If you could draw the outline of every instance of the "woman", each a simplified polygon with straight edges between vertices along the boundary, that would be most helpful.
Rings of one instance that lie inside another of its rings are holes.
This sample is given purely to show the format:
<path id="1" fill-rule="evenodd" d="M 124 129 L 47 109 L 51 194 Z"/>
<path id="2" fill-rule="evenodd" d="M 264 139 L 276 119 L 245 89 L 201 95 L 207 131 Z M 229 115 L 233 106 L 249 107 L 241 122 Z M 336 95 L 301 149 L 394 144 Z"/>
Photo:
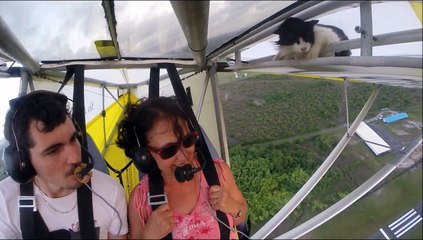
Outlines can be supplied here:
<path id="1" fill-rule="evenodd" d="M 246 201 L 236 184 L 232 173 L 228 165 L 222 160 L 213 160 L 220 183 L 209 187 L 202 171 L 196 148 L 196 144 L 199 134 L 194 128 L 179 104 L 171 97 L 160 97 L 155 99 L 150 99 L 136 105 L 129 106 L 125 117 L 119 124 L 118 146 L 124 149 L 127 156 L 133 159 L 138 169 L 146 174 L 131 194 L 128 211 L 130 227 L 129 238 L 155 239 L 164 237 L 171 233 L 174 239 L 201 238 L 214 239 L 221 238 L 218 221 L 215 216 L 218 209 L 227 215 L 231 239 L 238 237 L 234 227 L 245 220 L 248 209 Z M 163 180 L 163 188 L 168 201 L 154 210 L 148 205 L 149 179 L 153 179 L 153 174 L 160 174 Z M 184 179 L 177 179 L 181 172 L 181 168 L 191 169 L 189 176 Z"/>

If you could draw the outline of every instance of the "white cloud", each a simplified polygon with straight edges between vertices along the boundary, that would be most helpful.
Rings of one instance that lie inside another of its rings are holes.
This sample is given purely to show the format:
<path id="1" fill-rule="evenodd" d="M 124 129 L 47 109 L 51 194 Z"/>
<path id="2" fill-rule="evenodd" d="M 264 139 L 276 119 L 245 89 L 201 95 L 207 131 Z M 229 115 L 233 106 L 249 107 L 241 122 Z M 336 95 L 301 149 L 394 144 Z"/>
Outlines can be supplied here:
<path id="1" fill-rule="evenodd" d="M 3 131 L 5 119 L 6 114 L 9 109 L 9 100 L 14 98 L 17 97 L 19 89 L 20 79 L 21 78 L 0 78 L 0 139 L 4 139 Z"/>

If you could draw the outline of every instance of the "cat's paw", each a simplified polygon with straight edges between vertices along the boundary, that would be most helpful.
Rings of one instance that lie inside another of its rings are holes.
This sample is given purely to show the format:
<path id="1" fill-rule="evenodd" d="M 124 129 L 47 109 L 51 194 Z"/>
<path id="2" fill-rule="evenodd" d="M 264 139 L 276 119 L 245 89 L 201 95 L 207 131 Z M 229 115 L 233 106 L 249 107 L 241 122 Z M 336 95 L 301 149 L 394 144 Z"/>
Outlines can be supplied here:
<path id="1" fill-rule="evenodd" d="M 318 53 L 310 52 L 305 55 L 305 59 L 313 59 L 318 57 Z"/>
<path id="2" fill-rule="evenodd" d="M 276 61 L 283 60 L 287 57 L 286 56 L 278 54 L 273 57 L 273 61 Z"/>

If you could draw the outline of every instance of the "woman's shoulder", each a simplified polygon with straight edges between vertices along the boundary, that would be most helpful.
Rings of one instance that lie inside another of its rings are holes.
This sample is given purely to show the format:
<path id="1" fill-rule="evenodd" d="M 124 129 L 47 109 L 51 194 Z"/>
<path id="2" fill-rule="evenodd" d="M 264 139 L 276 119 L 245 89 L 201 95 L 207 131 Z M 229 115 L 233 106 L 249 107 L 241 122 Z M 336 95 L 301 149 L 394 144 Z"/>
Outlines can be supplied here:
<path id="1" fill-rule="evenodd" d="M 219 168 L 223 171 L 225 171 L 229 170 L 229 166 L 223 159 L 217 158 L 215 159 L 213 159 L 213 160 L 215 167 Z"/>
<path id="2" fill-rule="evenodd" d="M 132 189 L 131 197 L 142 198 L 146 197 L 146 196 L 145 192 L 146 194 L 149 190 L 148 177 L 148 175 L 144 175 L 140 180 L 133 190 Z"/>
<path id="3" fill-rule="evenodd" d="M 230 171 L 230 169 L 227 163 L 222 159 L 216 158 L 217 159 L 213 159 L 214 164 L 219 177 L 219 180 L 224 182 L 228 181 L 227 180 L 228 171 Z"/>

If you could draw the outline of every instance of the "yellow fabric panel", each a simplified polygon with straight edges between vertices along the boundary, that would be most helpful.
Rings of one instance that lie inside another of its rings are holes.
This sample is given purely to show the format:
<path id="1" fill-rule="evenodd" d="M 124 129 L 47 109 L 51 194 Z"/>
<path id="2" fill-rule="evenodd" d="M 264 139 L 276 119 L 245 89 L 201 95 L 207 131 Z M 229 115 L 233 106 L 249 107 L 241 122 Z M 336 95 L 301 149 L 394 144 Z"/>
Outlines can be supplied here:
<path id="1" fill-rule="evenodd" d="M 106 142 L 109 137 L 113 131 L 121 117 L 123 110 L 120 105 L 124 106 L 125 106 L 129 99 L 127 94 L 121 96 L 118 100 L 121 105 L 115 102 L 105 109 L 106 113 L 104 119 L 101 113 L 94 117 L 91 121 L 87 123 L 87 131 L 93 139 L 100 152 L 103 153 L 105 145 L 104 134 L 106 137 Z M 132 97 L 136 100 L 134 96 Z"/>
<path id="2" fill-rule="evenodd" d="M 111 167 L 119 171 L 125 167 L 131 160 L 127 158 L 123 150 L 114 144 L 117 138 L 117 134 L 113 135 L 112 143 L 108 147 L 105 153 L 104 157 Z M 125 190 L 127 200 L 129 200 L 129 197 L 132 190 L 139 182 L 138 171 L 134 164 L 131 164 L 130 167 L 125 170 L 121 175 L 122 184 Z M 109 169 L 110 175 L 116 179 L 120 184 L 120 180 L 118 175 Z"/>
<path id="3" fill-rule="evenodd" d="M 123 149 L 118 148 L 115 143 L 117 136 L 117 128 L 118 122 L 122 119 L 124 111 L 121 106 L 125 107 L 128 102 L 136 102 L 137 98 L 131 94 L 125 94 L 118 98 L 119 105 L 116 101 L 105 109 L 105 117 L 103 117 L 101 113 L 99 114 L 89 122 L 87 124 L 86 128 L 103 157 L 111 167 L 119 171 L 130 161 L 125 155 Z M 129 197 L 130 193 L 139 181 L 138 175 L 138 171 L 133 164 L 128 169 L 121 174 L 123 183 L 127 198 Z M 118 176 L 110 168 L 108 173 L 120 183 Z M 109 140 L 109 144 L 104 144 Z"/>
<path id="4" fill-rule="evenodd" d="M 410 1 L 411 6 L 415 12 L 416 15 L 422 24 L 422 16 L 423 6 L 423 2 L 421 1 Z"/>

